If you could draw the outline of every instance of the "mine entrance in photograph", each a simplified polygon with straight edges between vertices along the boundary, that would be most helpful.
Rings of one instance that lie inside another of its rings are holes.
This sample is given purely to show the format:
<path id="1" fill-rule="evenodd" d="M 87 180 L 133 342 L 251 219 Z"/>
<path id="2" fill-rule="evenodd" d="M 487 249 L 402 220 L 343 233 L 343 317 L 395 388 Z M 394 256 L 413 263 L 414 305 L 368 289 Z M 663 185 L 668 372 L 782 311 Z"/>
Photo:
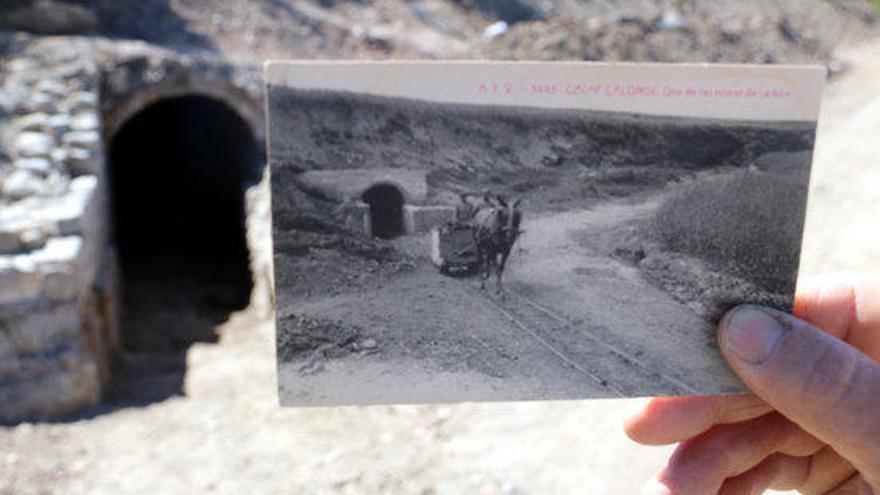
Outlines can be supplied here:
<path id="1" fill-rule="evenodd" d="M 207 97 L 187 96 L 162 99 L 148 106 L 128 120 L 112 138 L 109 149 L 114 242 L 117 246 L 123 283 L 122 344 L 126 350 L 149 351 L 185 348 L 191 342 L 216 340 L 214 326 L 228 318 L 230 313 L 247 306 L 252 286 L 246 237 L 244 191 L 259 173 L 258 149 L 252 130 L 238 114 L 223 102 Z"/>
<path id="2" fill-rule="evenodd" d="M 372 236 L 383 239 L 390 239 L 403 235 L 403 210 L 404 196 L 398 188 L 389 184 L 377 184 L 366 190 L 362 196 L 362 200 L 369 205 L 370 211 Z"/>

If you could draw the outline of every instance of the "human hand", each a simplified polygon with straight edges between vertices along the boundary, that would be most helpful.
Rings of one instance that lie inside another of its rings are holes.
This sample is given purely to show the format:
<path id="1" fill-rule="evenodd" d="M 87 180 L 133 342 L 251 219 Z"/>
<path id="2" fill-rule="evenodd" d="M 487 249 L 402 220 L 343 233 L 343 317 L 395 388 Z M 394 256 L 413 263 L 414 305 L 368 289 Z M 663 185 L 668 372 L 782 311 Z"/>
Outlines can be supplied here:
<path id="1" fill-rule="evenodd" d="M 662 472 L 645 487 L 644 495 L 746 495 L 763 493 L 767 489 L 797 490 L 808 495 L 880 495 L 880 293 L 880 279 L 847 276 L 809 278 L 799 285 L 793 312 L 796 317 L 770 309 L 747 306 L 736 308 L 726 315 L 719 328 L 719 345 L 726 360 L 755 394 L 746 396 L 654 398 L 625 424 L 628 436 L 645 445 L 660 445 L 680 442 Z"/>

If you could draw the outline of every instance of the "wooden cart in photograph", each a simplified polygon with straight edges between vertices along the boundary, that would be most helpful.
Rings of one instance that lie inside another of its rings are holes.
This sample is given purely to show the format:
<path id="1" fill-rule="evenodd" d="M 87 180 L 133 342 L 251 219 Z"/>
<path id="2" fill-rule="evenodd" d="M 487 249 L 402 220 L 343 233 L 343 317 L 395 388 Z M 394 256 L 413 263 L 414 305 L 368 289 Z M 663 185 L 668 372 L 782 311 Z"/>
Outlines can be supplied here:
<path id="1" fill-rule="evenodd" d="M 477 271 L 478 264 L 477 251 L 475 239 L 476 227 L 470 224 L 456 223 L 450 223 L 431 230 L 431 259 L 440 272 L 447 275 L 458 276 L 470 275 Z"/>

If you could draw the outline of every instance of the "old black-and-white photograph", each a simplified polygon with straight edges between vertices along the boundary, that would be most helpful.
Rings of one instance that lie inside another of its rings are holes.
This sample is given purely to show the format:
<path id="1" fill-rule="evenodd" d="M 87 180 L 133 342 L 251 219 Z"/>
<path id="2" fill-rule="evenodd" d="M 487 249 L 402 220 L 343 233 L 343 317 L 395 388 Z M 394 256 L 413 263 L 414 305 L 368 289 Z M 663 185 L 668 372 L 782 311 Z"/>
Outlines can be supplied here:
<path id="1" fill-rule="evenodd" d="M 665 115 L 623 105 L 621 111 L 534 104 L 543 93 L 563 102 L 566 95 L 610 99 L 687 98 L 691 88 L 625 84 L 617 87 L 572 83 L 533 85 L 489 81 L 468 89 L 476 96 L 458 102 L 391 94 L 389 90 L 301 87 L 268 77 L 267 92 L 272 198 L 279 396 L 282 405 L 314 405 L 556 399 L 731 393 L 744 390 L 718 354 L 715 334 L 719 316 L 735 305 L 752 302 L 790 311 L 797 275 L 815 124 L 809 119 L 730 118 L 725 115 Z M 705 104 L 739 97 L 745 106 L 786 98 L 785 89 L 709 88 L 703 85 Z M 508 92 L 507 104 L 475 102 L 481 93 Z M 417 66 L 387 77 L 412 76 L 411 86 L 419 86 Z M 295 64 L 278 70 L 309 71 Z M 517 98 L 529 98 L 530 105 L 516 105 Z"/>

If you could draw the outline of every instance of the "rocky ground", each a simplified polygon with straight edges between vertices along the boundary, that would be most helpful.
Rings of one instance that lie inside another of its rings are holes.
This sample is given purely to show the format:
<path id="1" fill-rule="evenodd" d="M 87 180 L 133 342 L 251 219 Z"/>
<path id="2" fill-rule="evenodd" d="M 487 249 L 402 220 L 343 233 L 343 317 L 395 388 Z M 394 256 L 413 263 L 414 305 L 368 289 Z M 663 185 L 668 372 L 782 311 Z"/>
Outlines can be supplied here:
<path id="1" fill-rule="evenodd" d="M 218 342 L 196 344 L 180 357 L 187 367 L 171 362 L 169 373 L 184 394 L 137 402 L 163 376 L 163 370 L 148 366 L 149 375 L 121 385 L 135 396 L 97 409 L 81 417 L 58 423 L 29 423 L 0 428 L 0 493 L 28 494 L 59 493 L 384 493 L 425 494 L 631 493 L 660 466 L 670 449 L 637 447 L 625 438 L 618 423 L 636 401 L 598 401 L 365 407 L 330 409 L 280 409 L 276 406 L 273 325 L 244 310 L 217 327 Z M 860 6 L 851 15 L 857 20 L 867 2 L 826 2 L 795 10 L 796 1 L 730 7 L 734 21 L 760 12 L 758 24 L 766 23 L 768 38 L 749 55 L 749 61 L 796 46 L 806 46 L 811 57 L 849 69 L 829 86 L 823 108 L 806 228 L 803 274 L 846 269 L 880 273 L 880 245 L 873 206 L 880 202 L 876 129 L 880 127 L 880 45 L 876 41 L 841 47 L 832 42 L 842 32 L 857 34 L 869 21 L 841 28 L 839 13 Z M 503 34 L 483 41 L 483 30 L 499 19 L 491 10 L 476 11 L 468 23 L 452 25 L 467 32 L 465 37 L 408 37 L 423 5 L 458 11 L 471 8 L 439 2 L 375 2 L 375 10 L 361 2 L 217 2 L 217 18 L 202 11 L 203 3 L 192 0 L 172 3 L 146 1 L 105 22 L 121 37 L 136 35 L 169 44 L 216 47 L 245 56 L 264 44 L 294 56 L 363 54 L 381 56 L 390 45 L 398 53 L 430 54 L 435 49 L 468 51 L 472 44 L 512 43 L 518 33 L 549 32 L 538 19 L 516 23 Z M 788 8 L 791 19 L 799 19 L 813 8 L 828 22 L 800 26 L 797 32 L 785 27 L 780 9 Z M 269 17 L 290 28 L 290 37 L 269 42 L 262 27 Z M 523 53 L 560 49 L 559 54 L 568 53 L 567 37 L 559 43 L 522 44 Z M 821 44 L 787 41 L 786 32 L 811 33 Z M 663 19 L 661 4 L 646 0 L 645 19 Z M 685 15 L 702 5 L 703 13 L 717 2 L 677 2 Z M 688 43 L 681 48 L 695 60 L 708 58 Z M 600 27 L 609 2 L 590 2 L 597 9 Z M 150 31 L 155 15 L 168 27 Z M 410 12 L 398 21 L 385 12 Z M 569 32 L 581 32 L 585 23 L 573 23 Z M 589 43 L 572 48 L 576 58 Z M 828 53 L 813 48 L 817 46 L 836 47 Z"/>
<path id="2" fill-rule="evenodd" d="M 836 43 L 861 37 L 872 30 L 876 16 L 869 1 L 819 1 L 805 10 L 799 0 L 787 0 L 770 3 L 754 0 L 721 6 L 709 1 L 634 0 L 593 2 L 518 0 L 503 2 L 488 0 L 424 0 L 409 2 L 399 0 L 349 1 L 342 0 L 234 1 L 219 3 L 196 0 L 184 0 L 170 5 L 163 1 L 153 0 L 123 7 L 111 0 L 93 2 L 102 18 L 100 29 L 116 36 L 142 38 L 168 45 L 220 51 L 228 55 L 246 57 L 324 58 L 362 56 L 380 57 L 537 58 L 600 60 L 717 61 L 765 62 L 831 60 Z"/>
<path id="3" fill-rule="evenodd" d="M 721 5 L 709 0 L 600 0 L 582 3 L 574 0 L 275 0 L 212 2 L 205 0 L 147 0 L 128 5 L 111 0 L 41 0 L 38 4 L 67 5 L 66 16 L 49 16 L 43 10 L 24 15 L 13 10 L 28 0 L 9 0 L 4 7 L 8 13 L 0 25 L 31 26 L 45 32 L 66 32 L 64 28 L 94 31 L 115 38 L 136 38 L 180 50 L 211 51 L 235 58 L 468 58 L 752 62 L 832 62 L 836 69 L 843 67 L 833 50 L 838 44 L 860 39 L 877 30 L 877 14 L 870 0 L 828 0 L 804 5 L 803 0 L 781 0 L 774 2 L 751 0 Z"/>

